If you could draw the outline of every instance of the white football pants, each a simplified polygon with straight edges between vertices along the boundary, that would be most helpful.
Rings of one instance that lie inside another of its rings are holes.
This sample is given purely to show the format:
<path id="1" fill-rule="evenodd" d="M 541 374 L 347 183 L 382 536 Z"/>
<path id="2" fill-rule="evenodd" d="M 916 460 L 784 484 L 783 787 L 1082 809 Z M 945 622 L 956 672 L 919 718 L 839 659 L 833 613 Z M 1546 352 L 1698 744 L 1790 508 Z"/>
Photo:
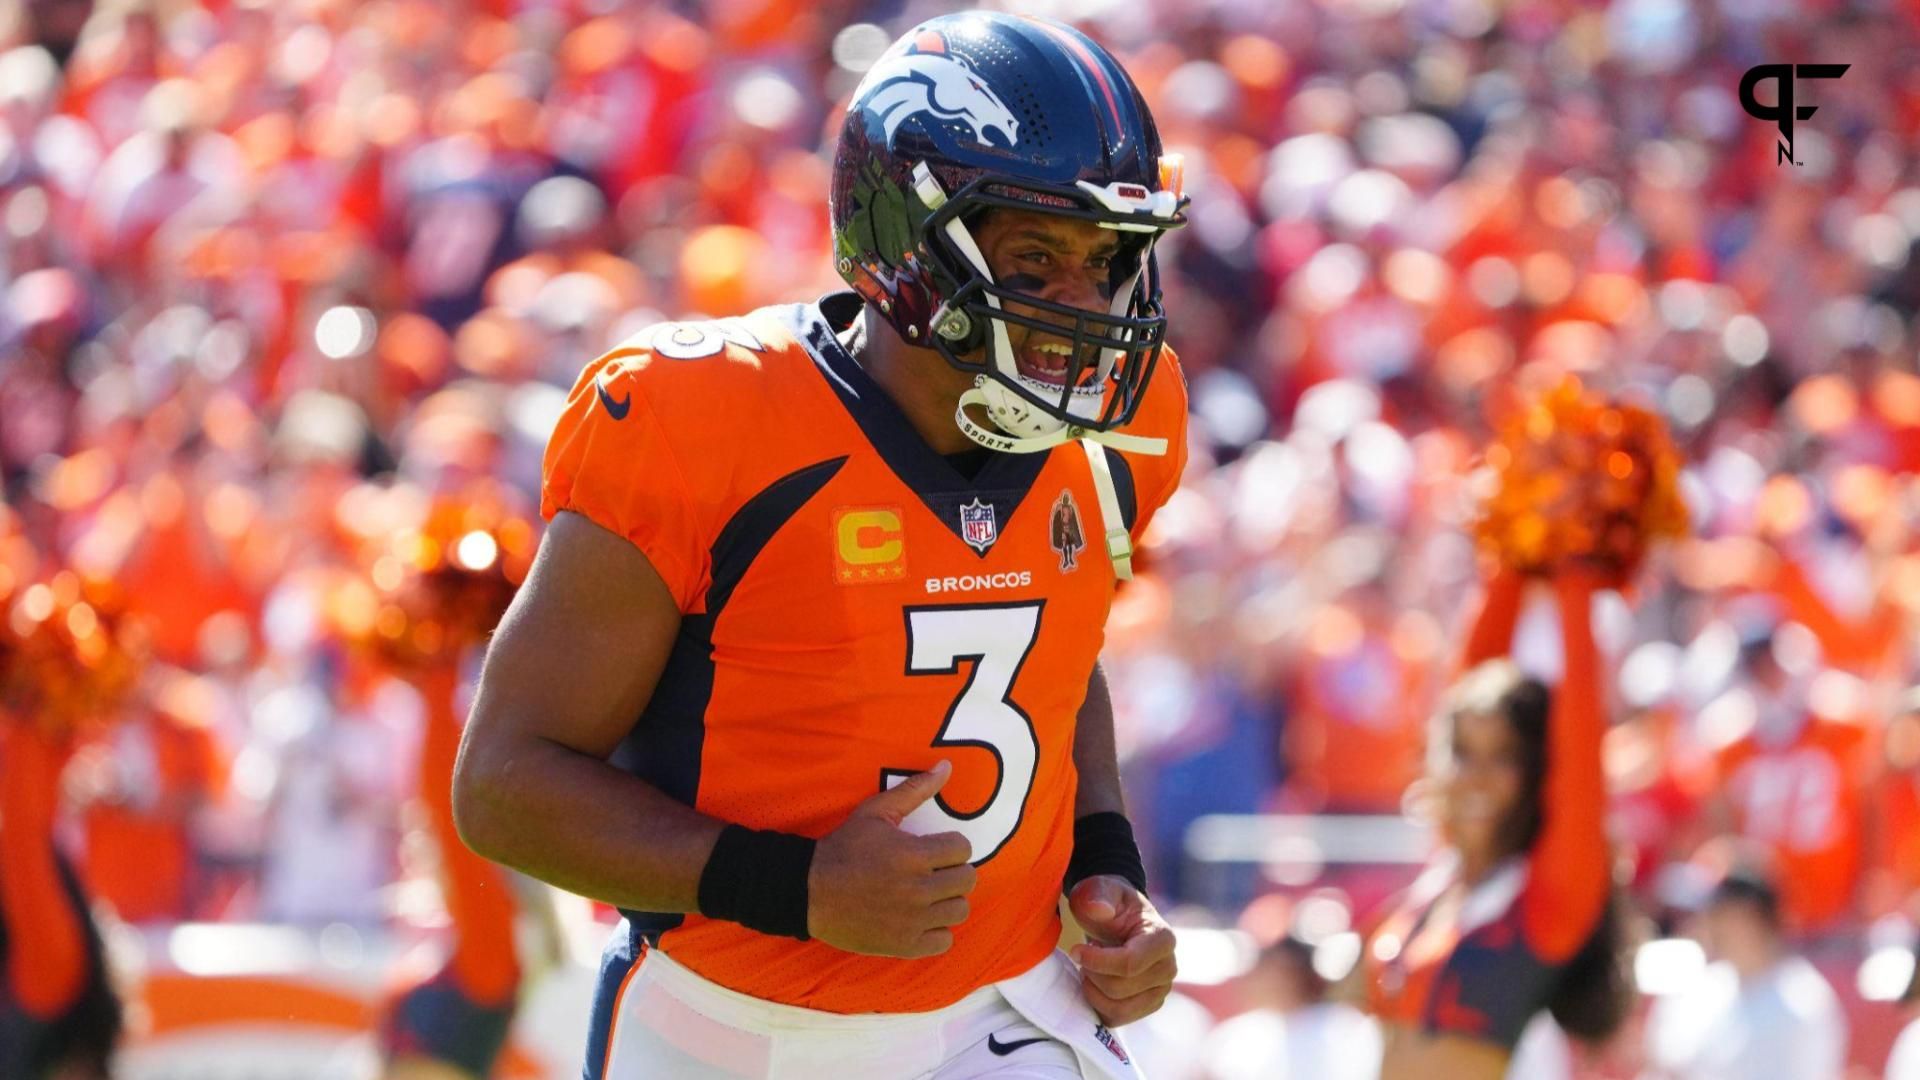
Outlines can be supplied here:
<path id="1" fill-rule="evenodd" d="M 1143 1080 L 1116 1035 L 1102 1026 L 1080 994 L 1078 969 L 1058 950 L 1023 975 L 979 989 L 949 1007 L 924 1013 L 844 1015 L 774 1003 L 741 994 L 707 980 L 656 949 L 648 951 L 617 997 L 606 1053 L 604 1080 Z"/>

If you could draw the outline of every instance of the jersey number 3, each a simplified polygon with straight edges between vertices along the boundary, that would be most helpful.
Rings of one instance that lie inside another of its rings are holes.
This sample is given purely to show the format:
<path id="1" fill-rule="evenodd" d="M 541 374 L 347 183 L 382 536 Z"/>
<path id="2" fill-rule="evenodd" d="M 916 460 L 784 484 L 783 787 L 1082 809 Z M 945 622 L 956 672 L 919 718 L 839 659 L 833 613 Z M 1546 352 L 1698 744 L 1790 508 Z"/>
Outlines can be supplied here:
<path id="1" fill-rule="evenodd" d="M 970 841 L 975 866 L 993 857 L 1018 828 L 1036 772 L 1038 745 L 1031 718 L 1011 700 L 1011 689 L 1037 637 L 1042 603 L 907 608 L 908 676 L 959 674 L 963 660 L 973 662 L 967 679 L 932 743 L 935 748 L 965 746 L 986 749 L 999 765 L 994 790 L 982 806 L 971 813 L 956 812 L 941 795 L 921 805 L 903 820 L 901 828 L 918 835 L 957 831 Z M 911 774 L 910 770 L 882 769 L 882 782 L 889 789 Z"/>

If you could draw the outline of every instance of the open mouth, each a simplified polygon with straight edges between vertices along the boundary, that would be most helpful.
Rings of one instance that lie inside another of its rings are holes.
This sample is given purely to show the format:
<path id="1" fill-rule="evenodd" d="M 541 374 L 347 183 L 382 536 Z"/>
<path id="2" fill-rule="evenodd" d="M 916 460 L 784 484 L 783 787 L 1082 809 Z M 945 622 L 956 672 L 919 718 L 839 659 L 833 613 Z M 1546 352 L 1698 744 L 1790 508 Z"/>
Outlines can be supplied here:
<path id="1" fill-rule="evenodd" d="M 1016 350 L 1016 364 L 1019 374 L 1028 379 L 1049 387 L 1065 387 L 1074 359 L 1073 345 L 1056 338 L 1039 338 L 1028 341 Z M 1096 365 L 1090 362 L 1084 366 L 1079 381 L 1083 387 L 1095 376 Z"/>

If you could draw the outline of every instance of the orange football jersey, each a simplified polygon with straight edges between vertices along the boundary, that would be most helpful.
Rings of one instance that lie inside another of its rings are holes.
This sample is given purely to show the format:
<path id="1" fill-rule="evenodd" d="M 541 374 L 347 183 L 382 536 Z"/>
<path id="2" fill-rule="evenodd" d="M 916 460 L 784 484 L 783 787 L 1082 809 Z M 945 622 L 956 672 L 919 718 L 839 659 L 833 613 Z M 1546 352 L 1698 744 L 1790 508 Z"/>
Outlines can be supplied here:
<path id="1" fill-rule="evenodd" d="M 735 320 L 653 327 L 584 370 L 546 452 L 542 514 L 573 510 L 635 543 L 670 587 L 684 615 L 679 639 L 651 701 L 612 761 L 702 812 L 731 823 L 821 837 L 841 824 L 858 803 L 899 779 L 949 758 L 955 771 L 942 793 L 906 821 L 912 832 L 958 831 L 968 836 L 979 873 L 969 916 L 946 955 L 918 961 L 861 956 L 694 915 L 627 914 L 636 931 L 709 980 L 761 999 L 840 1013 L 929 1011 L 1037 964 L 1058 941 L 1057 896 L 1070 853 L 1076 780 L 1071 754 L 1075 718 L 1101 646 L 1115 581 L 1087 454 L 1071 443 L 1043 454 L 992 454 L 970 480 L 928 445 L 834 336 L 859 314 L 860 298 L 845 292 L 812 304 L 766 308 Z M 1170 440 L 1165 457 L 1108 452 L 1126 525 L 1136 539 L 1176 486 L 1185 460 L 1185 386 L 1169 349 L 1129 431 Z"/>
<path id="2" fill-rule="evenodd" d="M 1860 726 L 1814 717 L 1787 746 L 1766 747 L 1750 734 L 1720 752 L 1718 766 L 1721 781 L 1732 798 L 1738 830 L 1744 838 L 1767 845 L 1777 859 L 1782 901 L 1789 920 L 1800 930 L 1816 930 L 1847 911 L 1861 872 L 1864 842 L 1859 782 L 1867 749 L 1866 732 Z"/>

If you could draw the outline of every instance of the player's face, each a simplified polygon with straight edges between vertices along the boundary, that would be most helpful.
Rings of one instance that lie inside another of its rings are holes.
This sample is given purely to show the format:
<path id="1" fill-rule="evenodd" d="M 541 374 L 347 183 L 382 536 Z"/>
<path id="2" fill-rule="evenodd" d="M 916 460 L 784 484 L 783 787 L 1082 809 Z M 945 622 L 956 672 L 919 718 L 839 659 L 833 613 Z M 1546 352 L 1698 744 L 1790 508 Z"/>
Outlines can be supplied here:
<path id="1" fill-rule="evenodd" d="M 1108 313 L 1113 293 L 1111 267 L 1120 247 L 1120 235 L 1097 224 L 1034 211 L 999 209 L 989 214 L 972 230 L 997 284 L 1054 302 L 1100 314 Z M 1063 325 L 1064 334 L 1057 335 L 1010 323 L 1006 326 L 1021 374 L 1056 387 L 1063 384 L 1071 362 L 1072 324 Z M 1008 304 L 1008 311 L 1059 325 L 1064 319 L 1024 305 Z M 1096 357 L 1084 357 L 1089 379 Z"/>
<path id="2" fill-rule="evenodd" d="M 1454 717 L 1452 755 L 1449 769 L 1440 784 L 1440 822 L 1447 839 L 1465 855 L 1483 860 L 1502 857 L 1507 825 L 1517 811 L 1524 791 L 1523 750 L 1520 739 L 1506 718 L 1495 713 L 1466 712 Z"/>

